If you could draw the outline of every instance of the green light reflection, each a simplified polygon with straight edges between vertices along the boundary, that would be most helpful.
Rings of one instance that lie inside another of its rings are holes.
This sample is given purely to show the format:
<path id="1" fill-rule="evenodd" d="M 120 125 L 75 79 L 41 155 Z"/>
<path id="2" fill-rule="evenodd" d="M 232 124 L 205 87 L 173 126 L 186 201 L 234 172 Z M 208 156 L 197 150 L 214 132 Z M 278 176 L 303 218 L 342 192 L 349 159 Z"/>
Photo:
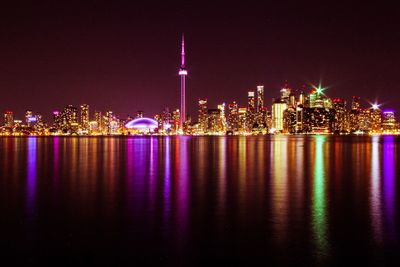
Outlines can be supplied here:
<path id="1" fill-rule="evenodd" d="M 328 255 L 329 245 L 327 234 L 326 195 L 326 178 L 325 173 L 324 150 L 324 145 L 326 140 L 326 136 L 315 136 L 315 149 L 314 172 L 313 186 L 312 205 L 312 225 L 317 257 L 318 260 L 325 260 Z"/>

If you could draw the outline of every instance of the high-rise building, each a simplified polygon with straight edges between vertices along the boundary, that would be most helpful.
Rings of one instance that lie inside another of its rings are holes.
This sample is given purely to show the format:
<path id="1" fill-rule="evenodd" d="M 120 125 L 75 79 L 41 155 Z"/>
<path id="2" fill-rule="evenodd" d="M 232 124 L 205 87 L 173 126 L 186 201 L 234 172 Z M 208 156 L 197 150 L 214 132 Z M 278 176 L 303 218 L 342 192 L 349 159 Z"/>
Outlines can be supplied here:
<path id="1" fill-rule="evenodd" d="M 354 110 L 359 110 L 360 108 L 360 97 L 356 96 L 353 96 L 352 99 L 351 109 Z"/>
<path id="2" fill-rule="evenodd" d="M 227 126 L 227 124 L 225 112 L 225 107 L 226 107 L 225 103 L 223 103 L 217 106 L 218 110 L 220 110 L 220 119 L 221 127 L 220 132 L 226 132 Z"/>
<path id="3" fill-rule="evenodd" d="M 33 119 L 33 112 L 31 110 L 27 110 L 25 114 L 25 122 L 28 126 L 32 126 L 33 122 L 36 119 Z"/>
<path id="4" fill-rule="evenodd" d="M 96 130 L 98 133 L 102 133 L 103 129 L 103 122 L 102 113 L 99 111 L 95 111 L 94 115 L 96 124 Z"/>
<path id="5" fill-rule="evenodd" d="M 179 70 L 179 74 L 181 83 L 181 89 L 180 110 L 180 122 L 179 126 L 182 133 L 183 131 L 183 124 L 185 123 L 186 119 L 186 77 L 188 73 L 185 64 L 185 57 L 184 40 L 184 36 L 182 33 L 181 53 L 181 65 Z"/>
<path id="6" fill-rule="evenodd" d="M 347 119 L 346 106 L 346 102 L 344 99 L 340 98 L 334 98 L 333 101 L 333 108 L 335 112 L 334 118 L 333 120 L 332 129 L 333 133 L 343 133 L 347 131 Z"/>
<path id="7" fill-rule="evenodd" d="M 263 111 L 264 107 L 264 86 L 260 85 L 258 86 L 257 87 L 257 113 L 259 113 Z"/>
<path id="8" fill-rule="evenodd" d="M 228 105 L 228 110 L 227 121 L 228 129 L 234 132 L 238 131 L 239 127 L 239 111 L 238 104 L 234 101 Z"/>
<path id="9" fill-rule="evenodd" d="M 13 112 L 11 111 L 7 111 L 4 113 L 5 127 L 13 127 L 14 123 Z"/>
<path id="10" fill-rule="evenodd" d="M 254 124 L 255 120 L 256 111 L 255 100 L 255 92 L 253 91 L 249 91 L 248 94 L 248 98 L 247 113 L 246 122 L 247 126 L 247 130 L 251 130 Z"/>
<path id="11" fill-rule="evenodd" d="M 272 106 L 272 128 L 277 132 L 282 132 L 284 129 L 284 112 L 288 107 L 286 101 L 282 100 L 275 100 Z"/>
<path id="12" fill-rule="evenodd" d="M 80 111 L 81 119 L 81 124 L 82 130 L 87 131 L 89 130 L 89 105 L 85 104 L 83 104 L 80 106 L 81 112 Z"/>
<path id="13" fill-rule="evenodd" d="M 392 111 L 384 111 L 382 115 L 382 125 L 383 131 L 387 132 L 391 132 L 395 130 L 396 130 L 397 126 L 395 115 L 396 114 Z"/>
<path id="14" fill-rule="evenodd" d="M 203 133 L 207 131 L 207 114 L 208 110 L 207 103 L 207 99 L 199 99 L 198 102 L 198 115 L 199 131 Z"/>

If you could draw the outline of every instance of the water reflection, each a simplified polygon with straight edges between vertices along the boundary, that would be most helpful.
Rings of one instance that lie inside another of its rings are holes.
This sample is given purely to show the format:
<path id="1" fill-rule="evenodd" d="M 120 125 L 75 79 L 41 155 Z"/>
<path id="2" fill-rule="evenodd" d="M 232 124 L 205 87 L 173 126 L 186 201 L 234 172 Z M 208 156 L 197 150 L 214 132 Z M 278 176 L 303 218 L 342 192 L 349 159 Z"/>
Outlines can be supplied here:
<path id="1" fill-rule="evenodd" d="M 301 265 L 324 264 L 354 252 L 367 260 L 383 258 L 381 251 L 398 251 L 399 225 L 398 219 L 399 187 L 396 181 L 400 171 L 397 164 L 400 137 L 263 136 L 234 137 L 152 137 L 118 138 L 0 138 L 0 181 L 2 192 L 0 196 L 0 235 L 9 249 L 8 242 L 22 243 L 33 250 L 37 247 L 56 253 L 71 252 L 70 244 L 83 256 L 90 246 L 92 254 L 105 255 L 110 251 L 116 254 L 126 248 L 129 256 L 142 257 L 151 262 L 155 258 L 164 260 L 173 255 L 183 256 L 182 265 L 190 265 L 200 259 L 225 263 L 226 258 L 235 259 L 229 263 L 247 264 L 243 260 L 272 260 L 272 265 L 297 264 Z M 28 220 L 24 226 L 20 227 L 22 218 Z M 25 239 L 27 235 L 32 237 L 29 244 Z M 30 233 L 21 233 L 21 228 Z"/>
<path id="2" fill-rule="evenodd" d="M 36 211 L 36 202 L 37 180 L 37 163 L 38 165 L 37 158 L 37 138 L 33 137 L 28 139 L 28 146 L 27 169 L 26 183 L 27 189 L 26 195 L 27 207 L 27 215 L 30 220 L 34 219 Z"/>
<path id="3" fill-rule="evenodd" d="M 373 230 L 373 234 L 375 241 L 381 243 L 382 239 L 382 221 L 381 190 L 381 172 L 380 168 L 381 164 L 380 159 L 380 145 L 379 143 L 380 137 L 375 135 L 372 139 L 372 145 L 371 168 L 371 195 L 370 193 L 371 221 Z"/>
<path id="4" fill-rule="evenodd" d="M 385 220 L 385 228 L 386 235 L 388 239 L 393 241 L 396 237 L 395 220 L 395 161 L 395 153 L 394 138 L 391 136 L 385 136 L 383 139 L 383 175 L 384 199 L 383 197 Z"/>
<path id="5" fill-rule="evenodd" d="M 314 166 L 313 185 L 312 208 L 312 225 L 314 237 L 316 244 L 318 260 L 325 260 L 328 255 L 329 245 L 327 233 L 327 229 L 326 198 L 326 174 L 324 157 L 325 157 L 324 151 L 324 147 L 326 140 L 326 136 L 316 136 L 315 139 Z"/>

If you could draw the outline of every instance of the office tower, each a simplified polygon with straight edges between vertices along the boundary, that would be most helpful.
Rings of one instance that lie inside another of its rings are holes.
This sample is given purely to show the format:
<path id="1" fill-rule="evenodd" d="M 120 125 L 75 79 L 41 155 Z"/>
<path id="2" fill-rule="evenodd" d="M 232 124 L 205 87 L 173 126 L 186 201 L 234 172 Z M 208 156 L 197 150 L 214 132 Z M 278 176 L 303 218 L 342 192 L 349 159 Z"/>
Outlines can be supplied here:
<path id="1" fill-rule="evenodd" d="M 296 109 L 290 106 L 283 112 L 283 133 L 288 133 L 292 134 L 296 133 L 297 120 L 297 116 Z"/>
<path id="2" fill-rule="evenodd" d="M 251 130 L 254 124 L 255 120 L 256 111 L 255 102 L 255 92 L 253 91 L 249 91 L 248 94 L 248 98 L 247 113 L 246 122 L 247 126 L 247 130 Z"/>
<path id="3" fill-rule="evenodd" d="M 305 95 L 303 91 L 301 91 L 299 95 L 299 105 L 303 105 L 304 107 L 305 103 Z"/>
<path id="4" fill-rule="evenodd" d="M 340 98 L 334 98 L 333 101 L 334 117 L 332 127 L 332 132 L 337 134 L 342 133 L 347 131 L 347 119 L 346 106 L 346 102 L 344 99 Z"/>
<path id="5" fill-rule="evenodd" d="M 287 103 L 285 104 L 289 104 L 289 98 L 291 94 L 291 89 L 289 88 L 287 82 L 282 89 L 280 91 L 280 99 L 285 102 Z"/>
<path id="6" fill-rule="evenodd" d="M 260 85 L 258 86 L 257 87 L 257 113 L 259 113 L 263 111 L 264 107 L 264 86 Z"/>
<path id="7" fill-rule="evenodd" d="M 172 112 L 172 127 L 171 127 L 174 134 L 177 134 L 181 128 L 180 129 L 181 125 L 180 122 L 181 116 L 180 111 L 181 110 L 177 109 Z M 182 126 L 183 128 L 183 125 Z"/>
<path id="8" fill-rule="evenodd" d="M 284 112 L 288 107 L 286 101 L 282 100 L 275 100 L 272 106 L 272 128 L 277 132 L 282 132 L 284 128 L 283 125 L 283 116 Z"/>
<path id="9" fill-rule="evenodd" d="M 89 130 L 89 105 L 85 104 L 82 104 L 80 107 L 81 111 L 80 116 L 81 114 L 81 126 L 82 130 L 87 131 Z"/>
<path id="10" fill-rule="evenodd" d="M 248 109 L 244 107 L 242 107 L 238 109 L 238 128 L 239 132 L 243 133 L 247 132 L 247 117 Z"/>
<path id="11" fill-rule="evenodd" d="M 382 130 L 382 113 L 381 109 L 378 108 L 380 107 L 375 107 L 371 108 L 370 116 L 369 121 L 370 119 L 370 128 L 369 130 L 374 133 L 380 133 Z"/>
<path id="12" fill-rule="evenodd" d="M 387 132 L 391 132 L 396 130 L 397 126 L 395 115 L 396 114 L 392 111 L 384 111 L 382 115 L 382 125 L 383 131 Z"/>
<path id="13" fill-rule="evenodd" d="M 99 134 L 100 133 L 103 131 L 103 126 L 102 113 L 99 111 L 95 111 L 94 115 L 95 119 L 96 124 L 97 122 L 96 129 Z"/>
<path id="14" fill-rule="evenodd" d="M 33 123 L 35 119 L 33 119 L 33 112 L 31 110 L 27 110 L 25 113 L 25 122 L 28 126 L 32 126 Z"/>
<path id="15" fill-rule="evenodd" d="M 356 96 L 353 96 L 352 99 L 351 109 L 354 110 L 359 110 L 360 108 L 360 97 Z"/>
<path id="16" fill-rule="evenodd" d="M 309 99 L 308 107 L 311 108 L 315 108 L 316 106 L 317 94 L 315 90 L 312 90 L 310 94 L 308 99 Z"/>
<path id="17" fill-rule="evenodd" d="M 349 129 L 351 133 L 359 131 L 361 127 L 360 128 L 361 123 L 365 124 L 364 113 L 363 115 L 360 106 L 360 97 L 354 96 L 352 98 L 351 109 L 349 112 Z"/>
<path id="18" fill-rule="evenodd" d="M 224 128 L 223 122 L 221 116 L 221 109 L 217 109 L 219 108 L 215 109 L 210 109 L 208 110 L 207 123 L 207 132 L 211 134 L 218 134 L 225 133 Z"/>
<path id="19" fill-rule="evenodd" d="M 208 110 L 207 105 L 207 99 L 199 99 L 198 102 L 198 115 L 199 131 L 203 133 L 206 132 L 207 128 L 207 114 Z"/>
<path id="20" fill-rule="evenodd" d="M 227 120 L 228 129 L 235 132 L 238 131 L 239 125 L 239 111 L 238 104 L 234 101 L 228 105 L 228 109 Z"/>
<path id="21" fill-rule="evenodd" d="M 179 126 L 182 133 L 183 131 L 183 124 L 185 123 L 186 119 L 186 77 L 188 73 L 185 64 L 185 57 L 184 40 L 184 36 L 182 33 L 181 53 L 181 65 L 179 70 L 179 74 L 181 83 L 181 89 L 180 110 L 180 119 Z"/>
<path id="22" fill-rule="evenodd" d="M 13 127 L 14 123 L 13 112 L 11 111 L 6 111 L 4 114 L 5 125 L 3 126 L 8 127 Z"/>
<path id="23" fill-rule="evenodd" d="M 225 110 L 226 107 L 225 103 L 221 103 L 223 104 L 217 105 L 218 110 L 220 110 L 220 119 L 221 127 L 220 132 L 226 132 L 227 127 L 227 123 L 226 119 Z"/>

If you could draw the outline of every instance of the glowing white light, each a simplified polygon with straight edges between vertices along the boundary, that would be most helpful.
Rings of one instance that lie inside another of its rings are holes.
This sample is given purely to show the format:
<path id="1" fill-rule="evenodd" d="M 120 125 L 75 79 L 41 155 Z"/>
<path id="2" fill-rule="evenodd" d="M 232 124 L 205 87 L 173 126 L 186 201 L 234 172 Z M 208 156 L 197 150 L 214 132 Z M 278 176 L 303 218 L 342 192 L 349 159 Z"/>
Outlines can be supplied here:
<path id="1" fill-rule="evenodd" d="M 187 71 L 185 70 L 180 70 L 179 73 L 179 75 L 187 75 Z"/>

